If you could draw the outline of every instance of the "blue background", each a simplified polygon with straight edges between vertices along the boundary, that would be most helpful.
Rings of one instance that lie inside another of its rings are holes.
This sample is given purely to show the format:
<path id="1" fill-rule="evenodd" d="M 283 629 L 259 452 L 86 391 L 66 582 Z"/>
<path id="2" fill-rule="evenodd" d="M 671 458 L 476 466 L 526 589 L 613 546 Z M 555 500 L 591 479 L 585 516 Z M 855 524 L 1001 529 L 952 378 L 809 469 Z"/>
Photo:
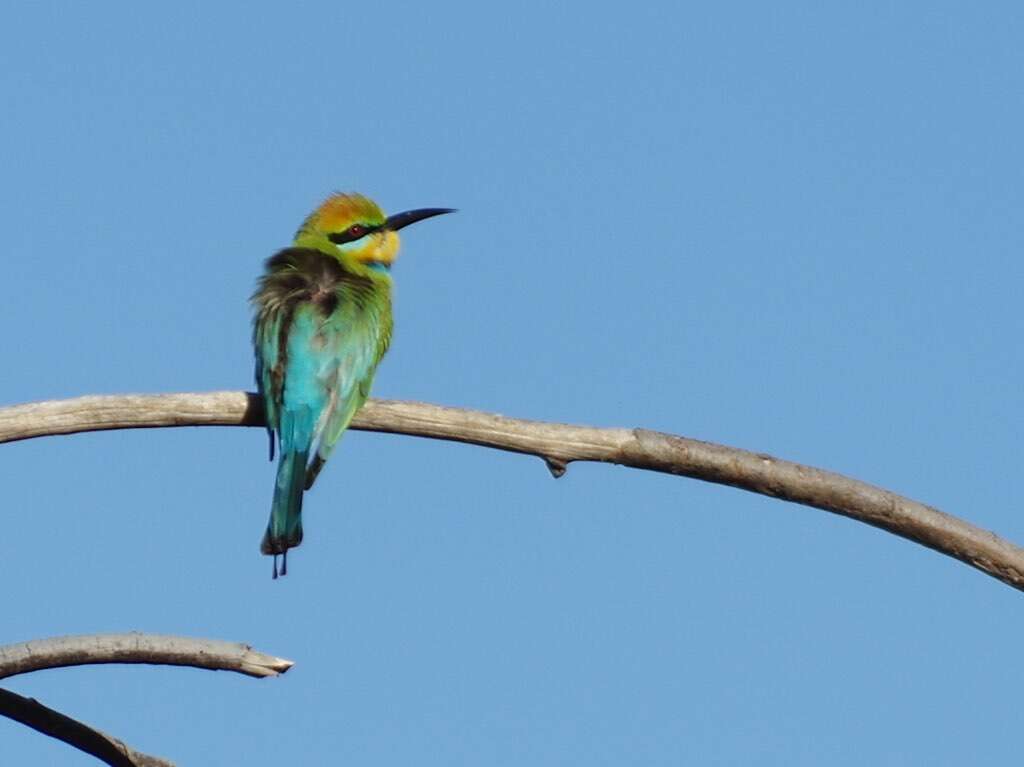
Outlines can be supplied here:
<path id="1" fill-rule="evenodd" d="M 7 3 L 0 19 L 4 357 L 0 403 L 99 393 L 252 389 L 248 298 L 263 262 L 331 190 L 362 190 L 389 211 L 422 206 L 458 206 L 460 213 L 409 229 L 397 269 L 396 338 L 374 393 L 565 422 L 653 428 L 757 450 L 846 473 L 922 500 L 1021 542 L 1021 336 L 1024 14 L 1019 3 L 439 3 L 142 4 Z M 277 583 L 258 549 L 274 480 L 260 429 L 118 431 L 3 445 L 2 643 L 61 634 L 137 630 L 240 640 L 298 663 L 277 681 L 180 669 L 112 667 L 41 672 L 5 684 L 181 765 L 963 764 L 1020 758 L 1022 594 L 932 551 L 839 517 L 716 486 L 608 466 L 576 465 L 556 483 L 539 460 L 459 445 L 366 433 L 349 434 L 306 502 L 307 539 Z M 93 765 L 92 759 L 4 719 L 0 728 L 3 764 Z"/>

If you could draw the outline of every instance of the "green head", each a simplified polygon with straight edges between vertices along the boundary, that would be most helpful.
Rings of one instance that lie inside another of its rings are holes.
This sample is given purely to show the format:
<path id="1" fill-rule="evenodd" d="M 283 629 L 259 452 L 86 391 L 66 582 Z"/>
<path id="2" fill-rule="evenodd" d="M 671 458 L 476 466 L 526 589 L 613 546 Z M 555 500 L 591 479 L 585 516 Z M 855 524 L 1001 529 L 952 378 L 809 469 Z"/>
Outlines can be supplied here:
<path id="1" fill-rule="evenodd" d="M 319 250 L 334 253 L 341 261 L 353 261 L 364 265 L 390 268 L 397 257 L 400 241 L 397 232 L 405 226 L 430 217 L 452 212 L 450 208 L 429 208 L 412 210 L 386 217 L 377 204 L 362 195 L 337 193 L 331 196 L 306 219 L 296 234 L 294 244 L 299 247 L 314 247 Z"/>

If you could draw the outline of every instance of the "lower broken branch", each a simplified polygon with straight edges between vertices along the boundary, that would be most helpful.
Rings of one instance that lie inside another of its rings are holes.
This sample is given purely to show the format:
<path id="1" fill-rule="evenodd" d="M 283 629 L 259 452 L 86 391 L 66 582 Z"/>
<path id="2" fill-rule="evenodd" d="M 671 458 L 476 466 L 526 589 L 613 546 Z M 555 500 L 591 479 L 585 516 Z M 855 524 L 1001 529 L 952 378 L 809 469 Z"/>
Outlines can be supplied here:
<path id="1" fill-rule="evenodd" d="M 137 633 L 61 637 L 32 641 L 0 647 L 0 678 L 46 669 L 89 664 L 128 663 L 188 666 L 212 670 L 227 670 L 255 677 L 275 676 L 284 673 L 293 665 L 291 661 L 254 651 L 247 645 L 222 641 Z M 135 751 L 119 740 L 28 698 L 0 689 L 0 714 L 69 744 L 115 767 L 174 767 L 171 762 Z"/>
<path id="2" fill-rule="evenodd" d="M 58 637 L 0 646 L 0 679 L 42 669 L 92 664 L 124 663 L 187 666 L 212 670 L 225 670 L 259 678 L 280 675 L 293 665 L 291 661 L 252 650 L 248 645 L 217 640 L 201 639 L 132 632 L 123 634 L 106 634 Z"/>

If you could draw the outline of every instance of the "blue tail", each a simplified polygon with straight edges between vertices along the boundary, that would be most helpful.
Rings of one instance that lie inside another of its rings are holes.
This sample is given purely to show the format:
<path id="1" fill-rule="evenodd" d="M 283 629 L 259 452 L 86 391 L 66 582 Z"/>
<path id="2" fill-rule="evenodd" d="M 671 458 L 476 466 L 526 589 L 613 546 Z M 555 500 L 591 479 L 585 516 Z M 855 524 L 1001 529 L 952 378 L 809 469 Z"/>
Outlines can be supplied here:
<path id="1" fill-rule="evenodd" d="M 282 412 L 281 447 L 271 511 L 267 528 L 261 544 L 262 554 L 274 555 L 274 578 L 278 576 L 277 555 L 284 555 L 280 575 L 287 574 L 287 549 L 300 545 L 303 537 L 301 517 L 302 501 L 305 484 L 310 437 L 307 429 L 302 428 L 305 421 L 311 421 L 305 408 L 299 414 Z M 297 445 L 303 445 L 303 449 L 296 449 Z"/>

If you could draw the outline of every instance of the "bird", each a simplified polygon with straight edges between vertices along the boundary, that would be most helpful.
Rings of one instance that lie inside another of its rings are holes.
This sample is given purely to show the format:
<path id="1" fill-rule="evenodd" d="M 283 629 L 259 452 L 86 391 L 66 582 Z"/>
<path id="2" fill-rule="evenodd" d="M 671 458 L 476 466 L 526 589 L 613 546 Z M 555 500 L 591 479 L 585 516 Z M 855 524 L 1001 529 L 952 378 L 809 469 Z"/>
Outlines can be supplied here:
<path id="1" fill-rule="evenodd" d="M 452 208 L 421 208 L 386 216 L 374 201 L 358 193 L 333 193 L 305 219 L 295 235 L 292 244 L 268 258 L 252 298 L 256 384 L 264 402 L 271 462 L 277 446 L 278 464 L 269 521 L 260 547 L 263 554 L 274 556 L 273 579 L 287 574 L 287 551 L 301 543 L 303 536 L 301 516 L 303 493 L 310 488 L 357 411 L 366 403 L 378 364 L 389 348 L 393 329 L 391 269 L 398 255 L 400 229 L 425 219 L 454 212 Z"/>

